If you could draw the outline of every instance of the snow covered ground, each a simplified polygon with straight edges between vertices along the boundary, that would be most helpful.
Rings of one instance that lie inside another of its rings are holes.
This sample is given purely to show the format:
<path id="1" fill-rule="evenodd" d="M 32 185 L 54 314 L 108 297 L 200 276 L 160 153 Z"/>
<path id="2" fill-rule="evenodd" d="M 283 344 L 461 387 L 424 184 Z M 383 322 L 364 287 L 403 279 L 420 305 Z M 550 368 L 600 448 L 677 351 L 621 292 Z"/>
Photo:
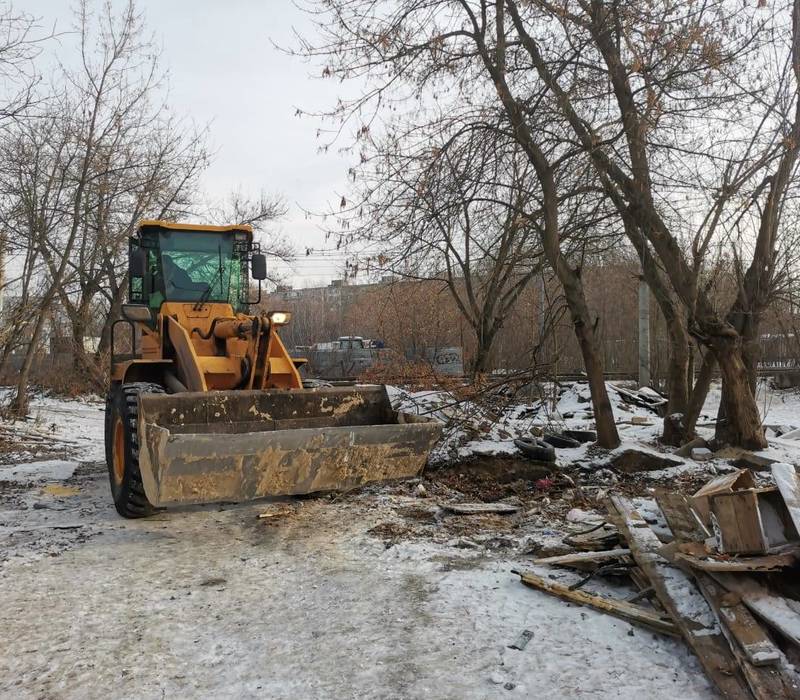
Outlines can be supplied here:
<path id="1" fill-rule="evenodd" d="M 488 411 L 470 402 L 456 402 L 450 393 L 438 391 L 407 392 L 391 387 L 391 396 L 396 409 L 433 416 L 452 425 L 432 456 L 433 463 L 445 463 L 480 455 L 517 455 L 514 438 L 530 436 L 532 428 L 558 432 L 566 428 L 581 430 L 593 428 L 593 417 L 588 384 L 576 383 L 562 387 L 556 400 L 536 401 L 529 404 L 514 403 L 498 416 L 499 420 L 493 422 Z M 773 390 L 767 381 L 760 381 L 758 388 L 758 402 L 770 444 L 769 448 L 755 454 L 777 461 L 792 463 L 800 463 L 800 434 L 794 440 L 775 437 L 773 427 L 800 428 L 800 389 Z M 615 383 L 608 383 L 608 390 L 622 444 L 607 457 L 632 449 L 663 455 L 668 451 L 658 441 L 662 431 L 662 420 L 652 411 L 626 401 L 624 394 L 617 391 Z M 682 466 L 642 474 L 642 478 L 654 481 L 664 481 L 686 473 L 700 475 L 733 469 L 726 459 L 698 462 L 684 457 Z M 720 399 L 720 385 L 713 384 L 698 422 L 697 434 L 709 440 L 714 436 L 714 428 L 710 424 L 716 417 Z M 558 465 L 567 466 L 583 463 L 592 470 L 598 466 L 589 443 L 574 449 L 558 449 Z M 548 395 L 554 390 L 546 387 Z"/>
<path id="2" fill-rule="evenodd" d="M 482 551 L 408 540 L 392 546 L 368 533 L 375 525 L 396 519 L 396 510 L 412 499 L 378 492 L 336 500 L 303 500 L 291 516 L 265 521 L 256 517 L 265 504 L 170 511 L 148 521 L 125 522 L 111 513 L 103 474 L 88 468 L 69 481 L 80 490 L 75 496 L 60 500 L 67 508 L 48 513 L 47 524 L 82 524 L 74 539 L 48 543 L 48 556 L 31 540 L 32 554 L 19 547 L 0 571 L 0 624 L 5 641 L 0 650 L 0 697 L 116 698 L 207 697 L 329 698 L 658 697 L 710 698 L 706 679 L 681 642 L 646 632 L 609 617 L 563 603 L 523 587 L 509 569 L 526 566 L 521 554 L 491 556 Z M 507 648 L 525 628 L 534 631 L 534 639 L 523 652 Z M 49 539 L 44 530 L 34 536 Z"/>
<path id="3" fill-rule="evenodd" d="M 559 543 L 564 533 L 586 528 L 581 510 L 564 519 L 555 498 L 515 499 L 513 483 L 502 497 L 524 506 L 513 516 L 459 516 L 446 514 L 437 503 L 471 495 L 467 465 L 423 478 L 427 498 L 420 497 L 416 483 L 380 485 L 348 494 L 286 501 L 171 509 L 143 521 L 123 521 L 113 510 L 103 463 L 103 403 L 38 398 L 31 408 L 32 420 L 17 425 L 24 448 L 0 455 L 0 698 L 250 698 L 685 698 L 715 697 L 701 669 L 681 641 L 659 636 L 595 611 L 573 606 L 522 586 L 511 569 L 531 569 L 531 550 Z M 485 437 L 456 438 L 453 444 L 460 454 L 474 453 L 493 443 L 499 452 L 536 423 L 588 427 L 587 405 L 579 387 L 562 396 L 555 410 L 545 415 L 519 409 Z M 626 443 L 654 447 L 660 420 L 649 426 L 620 425 Z M 798 394 L 772 394 L 777 423 L 797 422 Z M 561 461 L 592 461 L 591 451 L 585 447 L 558 452 Z M 593 580 L 589 589 L 622 597 L 631 591 Z M 508 648 L 526 628 L 535 635 L 523 652 Z M 618 419 L 651 414 L 617 403 Z M 538 569 L 569 584 L 578 579 L 573 572 Z M 50 436 L 55 444 L 44 446 L 38 435 Z M 715 469 L 714 465 L 696 463 L 697 469 Z"/>

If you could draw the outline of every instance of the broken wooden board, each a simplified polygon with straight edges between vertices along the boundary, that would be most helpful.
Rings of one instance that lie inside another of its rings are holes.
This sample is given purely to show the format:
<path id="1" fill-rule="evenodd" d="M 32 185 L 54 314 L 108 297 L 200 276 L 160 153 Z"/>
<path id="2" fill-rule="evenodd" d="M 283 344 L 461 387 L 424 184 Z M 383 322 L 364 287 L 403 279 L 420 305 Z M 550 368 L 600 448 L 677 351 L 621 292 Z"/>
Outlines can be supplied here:
<path id="1" fill-rule="evenodd" d="M 717 555 L 706 551 L 705 546 L 697 542 L 680 543 L 670 557 L 688 563 L 692 568 L 710 572 L 747 572 L 754 571 L 761 572 L 776 571 L 796 565 L 798 559 L 798 551 L 759 556 L 741 557 L 732 557 L 728 555 Z"/>
<path id="2" fill-rule="evenodd" d="M 700 573 L 696 578 L 705 596 L 734 638 L 746 656 L 749 662 L 756 666 L 773 665 L 780 661 L 781 653 L 741 600 L 739 595 L 728 592 L 712 578 L 706 574 Z"/>
<path id="3" fill-rule="evenodd" d="M 771 471 L 777 487 L 785 503 L 792 521 L 797 531 L 800 532 L 800 479 L 794 466 L 789 464 L 781 463 L 771 464 Z"/>
<path id="4" fill-rule="evenodd" d="M 608 385 L 629 403 L 651 410 L 658 414 L 659 408 L 667 404 L 667 399 L 662 397 L 658 397 L 651 394 L 626 389 L 613 384 Z"/>
<path id="5" fill-rule="evenodd" d="M 725 698 L 746 698 L 751 696 L 748 686 L 714 613 L 709 604 L 686 573 L 663 558 L 659 553 L 662 543 L 633 506 L 625 499 L 619 496 L 609 496 L 609 515 L 626 538 L 634 559 L 646 574 L 659 599 L 698 658 L 706 673 Z"/>
<path id="6" fill-rule="evenodd" d="M 676 540 L 703 542 L 710 534 L 692 508 L 689 500 L 685 495 L 660 487 L 655 489 L 655 499 L 671 530 Z"/>
<path id="7" fill-rule="evenodd" d="M 669 619 L 660 615 L 655 611 L 625 601 L 608 598 L 588 593 L 582 590 L 572 590 L 568 587 L 553 581 L 542 578 L 530 572 L 521 572 L 513 571 L 519 575 L 523 584 L 558 597 L 566 601 L 593 608 L 633 623 L 639 624 L 651 630 L 672 635 L 680 635 L 679 630 Z"/>
<path id="8" fill-rule="evenodd" d="M 561 566 L 572 566 L 618 559 L 630 556 L 630 550 L 626 549 L 615 549 L 613 550 L 605 550 L 593 552 L 580 552 L 563 555 L 540 558 L 533 560 L 533 564 L 537 564 Z"/>
<path id="9" fill-rule="evenodd" d="M 733 598 L 707 574 L 698 573 L 697 581 L 707 600 L 722 621 L 722 629 L 729 641 L 732 652 L 737 659 L 741 670 L 753 695 L 757 700 L 794 699 L 800 698 L 800 689 L 794 673 L 788 670 L 782 654 L 747 610 L 737 598 Z"/>
<path id="10" fill-rule="evenodd" d="M 585 531 L 569 535 L 563 538 L 563 542 L 577 549 L 584 551 L 592 551 L 613 549 L 619 543 L 620 539 L 618 531 L 612 526 L 606 523 L 602 523 L 597 526 Z"/>
<path id="11" fill-rule="evenodd" d="M 717 476 L 699 489 L 692 497 L 692 504 L 694 509 L 699 515 L 706 526 L 710 526 L 710 506 L 709 497 L 721 493 L 729 493 L 735 490 L 754 488 L 755 482 L 752 473 L 744 469 L 740 469 L 736 472 Z"/>
<path id="12" fill-rule="evenodd" d="M 800 645 L 800 603 L 783 597 L 771 591 L 754 577 L 741 574 L 719 573 L 713 573 L 713 578 L 726 589 L 739 595 L 746 606 L 767 624 L 777 630 L 795 644 Z"/>
<path id="13" fill-rule="evenodd" d="M 677 551 L 674 559 L 685 562 L 695 569 L 708 572 L 761 572 L 776 571 L 793 566 L 798 561 L 794 555 L 788 554 L 767 555 L 758 557 L 750 557 L 739 559 L 725 559 L 709 555 L 701 557 Z"/>
<path id="14" fill-rule="evenodd" d="M 514 505 L 503 503 L 442 503 L 441 507 L 450 512 L 457 514 L 466 515 L 487 514 L 491 513 L 496 514 L 511 514 L 518 511 L 519 507 Z"/>

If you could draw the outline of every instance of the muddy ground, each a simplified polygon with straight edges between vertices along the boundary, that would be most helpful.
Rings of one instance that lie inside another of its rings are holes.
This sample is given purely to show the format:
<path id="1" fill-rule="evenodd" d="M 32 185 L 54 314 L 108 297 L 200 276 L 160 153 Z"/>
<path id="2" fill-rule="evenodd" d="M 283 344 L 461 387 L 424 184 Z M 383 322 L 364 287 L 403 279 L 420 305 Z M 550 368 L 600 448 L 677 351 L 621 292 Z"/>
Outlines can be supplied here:
<path id="1" fill-rule="evenodd" d="M 558 551 L 564 533 L 586 525 L 565 523 L 562 516 L 575 505 L 589 509 L 603 486 L 582 487 L 573 477 L 551 477 L 520 461 L 488 459 L 429 474 L 421 481 L 391 484 L 333 496 L 168 510 L 144 521 L 121 520 L 111 506 L 104 464 L 84 461 L 66 480 L 0 483 L 0 635 L 0 698 L 499 698 L 512 697 L 573 698 L 711 698 L 708 682 L 683 643 L 524 588 L 510 570 L 530 567 L 531 553 Z M 498 499 L 521 506 L 517 515 L 456 516 L 438 507 L 443 502 Z M 508 648 L 526 628 L 534 632 L 534 639 L 523 652 Z M 598 581 L 592 589 L 624 596 L 630 590 Z M 576 574 L 546 572 L 572 582 Z"/>

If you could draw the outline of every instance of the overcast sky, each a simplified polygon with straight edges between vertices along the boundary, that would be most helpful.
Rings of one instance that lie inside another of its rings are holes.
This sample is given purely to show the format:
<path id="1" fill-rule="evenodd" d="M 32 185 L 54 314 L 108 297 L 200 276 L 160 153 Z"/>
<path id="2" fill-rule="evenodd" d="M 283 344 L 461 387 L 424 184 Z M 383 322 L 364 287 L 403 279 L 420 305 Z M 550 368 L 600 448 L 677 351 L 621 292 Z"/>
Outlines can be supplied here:
<path id="1" fill-rule="evenodd" d="M 288 0 L 138 0 L 137 6 L 144 12 L 147 24 L 163 47 L 162 65 L 169 70 L 170 97 L 176 113 L 188 115 L 199 124 L 210 123 L 211 146 L 216 155 L 202 182 L 204 193 L 213 201 L 238 188 L 255 195 L 262 191 L 282 193 L 290 209 L 279 227 L 301 252 L 308 246 L 317 251 L 334 247 L 325 242 L 317 221 L 307 220 L 302 210 L 325 211 L 329 202 L 338 202 L 346 188 L 347 158 L 332 150 L 323 154 L 316 133 L 320 123 L 310 117 L 296 118 L 296 108 L 312 109 L 333 105 L 341 86 L 330 81 L 310 77 L 310 73 L 319 74 L 319 70 L 274 49 L 271 40 L 283 46 L 292 43 L 292 27 L 305 34 L 313 30 L 307 17 Z M 313 286 L 339 276 L 343 256 L 335 253 L 300 257 L 290 273 L 294 286 Z M 56 22 L 56 30 L 67 31 L 73 27 L 69 0 L 15 0 L 15 6 L 40 18 L 44 26 Z"/>

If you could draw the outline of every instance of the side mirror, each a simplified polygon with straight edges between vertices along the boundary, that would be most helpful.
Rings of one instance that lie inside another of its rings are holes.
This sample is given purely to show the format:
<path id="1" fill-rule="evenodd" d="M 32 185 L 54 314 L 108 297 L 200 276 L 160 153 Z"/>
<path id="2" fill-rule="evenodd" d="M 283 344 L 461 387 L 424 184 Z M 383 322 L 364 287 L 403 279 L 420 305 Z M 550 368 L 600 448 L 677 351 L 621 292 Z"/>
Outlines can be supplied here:
<path id="1" fill-rule="evenodd" d="M 138 248 L 131 251 L 129 259 L 129 276 L 132 278 L 145 278 L 147 271 L 147 251 L 141 248 Z"/>
<path id="2" fill-rule="evenodd" d="M 121 308 L 122 316 L 129 321 L 142 322 L 149 322 L 151 319 L 151 313 L 148 306 L 140 304 L 123 304 Z"/>
<path id="3" fill-rule="evenodd" d="M 267 279 L 267 267 L 265 254 L 259 253 L 253 253 L 251 260 L 251 270 L 252 278 L 259 281 Z"/>

